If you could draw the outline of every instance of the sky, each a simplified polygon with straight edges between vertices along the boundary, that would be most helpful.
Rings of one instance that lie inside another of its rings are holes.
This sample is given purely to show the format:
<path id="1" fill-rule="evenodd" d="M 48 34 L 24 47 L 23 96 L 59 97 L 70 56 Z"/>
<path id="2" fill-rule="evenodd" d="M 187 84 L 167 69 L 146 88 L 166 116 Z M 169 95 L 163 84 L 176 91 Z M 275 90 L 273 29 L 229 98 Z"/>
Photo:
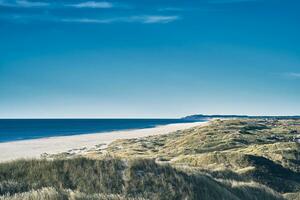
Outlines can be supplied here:
<path id="1" fill-rule="evenodd" d="M 90 1 L 85 0 L 0 0 L 0 118 L 173 118 L 193 114 L 237 114 L 260 115 L 300 115 L 300 28 L 299 24 L 300 14 L 300 1 L 294 0 L 135 0 Z"/>

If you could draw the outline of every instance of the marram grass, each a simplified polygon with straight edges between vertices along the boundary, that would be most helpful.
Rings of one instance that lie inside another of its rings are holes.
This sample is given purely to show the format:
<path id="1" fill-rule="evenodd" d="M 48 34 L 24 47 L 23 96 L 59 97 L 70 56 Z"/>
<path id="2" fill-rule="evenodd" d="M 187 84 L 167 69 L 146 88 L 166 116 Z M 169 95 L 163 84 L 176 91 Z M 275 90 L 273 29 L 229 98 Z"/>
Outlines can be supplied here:
<path id="1" fill-rule="evenodd" d="M 33 160 L 20 160 L 0 164 L 0 199 L 4 200 L 74 199 L 131 199 L 135 200 L 154 199 L 174 199 L 235 200 L 256 200 L 299 199 L 300 189 L 300 164 L 299 160 L 300 146 L 295 140 L 300 132 L 299 121 L 293 120 L 271 120 L 245 119 L 243 120 L 218 120 L 211 122 L 209 126 L 199 127 L 160 136 L 153 136 L 141 139 L 119 140 L 113 143 L 106 149 L 102 151 L 91 151 L 83 156 L 71 156 L 67 157 L 63 154 L 53 156 L 49 159 Z"/>

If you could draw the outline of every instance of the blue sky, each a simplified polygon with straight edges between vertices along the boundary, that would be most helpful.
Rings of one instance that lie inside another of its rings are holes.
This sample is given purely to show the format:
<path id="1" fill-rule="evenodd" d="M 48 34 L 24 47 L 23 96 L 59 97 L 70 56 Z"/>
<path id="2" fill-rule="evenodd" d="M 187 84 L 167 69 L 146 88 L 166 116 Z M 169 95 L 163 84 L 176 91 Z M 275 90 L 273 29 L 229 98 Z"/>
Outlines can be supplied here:
<path id="1" fill-rule="evenodd" d="M 76 0 L 60 1 L 0 0 L 0 118 L 107 117 L 111 118 L 126 117 L 179 117 L 194 113 L 215 114 L 286 115 L 300 115 L 300 28 L 299 24 L 300 14 L 300 2 L 296 0 L 192 0 L 188 1 L 162 0 L 82 1 Z"/>

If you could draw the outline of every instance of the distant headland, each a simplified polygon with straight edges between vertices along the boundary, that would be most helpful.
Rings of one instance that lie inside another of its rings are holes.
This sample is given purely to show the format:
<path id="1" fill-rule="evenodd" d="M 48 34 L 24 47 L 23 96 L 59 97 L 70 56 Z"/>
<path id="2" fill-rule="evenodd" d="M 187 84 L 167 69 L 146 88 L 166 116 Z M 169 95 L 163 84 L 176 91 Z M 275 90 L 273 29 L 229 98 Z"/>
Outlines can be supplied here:
<path id="1" fill-rule="evenodd" d="M 196 114 L 194 115 L 190 115 L 182 118 L 182 119 L 189 120 L 211 119 L 216 118 L 243 118 L 260 119 L 282 119 L 300 119 L 300 116 L 260 116 L 242 115 L 210 115 L 200 114 Z"/>

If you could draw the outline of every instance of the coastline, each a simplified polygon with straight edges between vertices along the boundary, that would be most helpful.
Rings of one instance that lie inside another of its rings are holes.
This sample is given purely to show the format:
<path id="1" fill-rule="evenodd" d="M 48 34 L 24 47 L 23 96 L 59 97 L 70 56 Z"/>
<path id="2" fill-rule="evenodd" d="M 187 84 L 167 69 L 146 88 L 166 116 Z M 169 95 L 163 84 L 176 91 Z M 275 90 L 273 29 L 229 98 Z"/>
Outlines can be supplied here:
<path id="1" fill-rule="evenodd" d="M 25 159 L 40 158 L 41 155 L 45 153 L 50 154 L 55 154 L 65 152 L 74 149 L 88 148 L 92 148 L 100 144 L 108 145 L 110 143 L 118 139 L 127 139 L 145 137 L 155 135 L 167 134 L 173 132 L 190 128 L 197 126 L 202 126 L 206 125 L 210 121 L 201 122 L 181 123 L 164 125 L 151 128 L 137 129 L 131 130 L 117 131 L 98 133 L 67 136 L 50 137 L 46 138 L 34 139 L 17 141 L 0 143 L 0 162 L 4 162 L 19 159 Z"/>

